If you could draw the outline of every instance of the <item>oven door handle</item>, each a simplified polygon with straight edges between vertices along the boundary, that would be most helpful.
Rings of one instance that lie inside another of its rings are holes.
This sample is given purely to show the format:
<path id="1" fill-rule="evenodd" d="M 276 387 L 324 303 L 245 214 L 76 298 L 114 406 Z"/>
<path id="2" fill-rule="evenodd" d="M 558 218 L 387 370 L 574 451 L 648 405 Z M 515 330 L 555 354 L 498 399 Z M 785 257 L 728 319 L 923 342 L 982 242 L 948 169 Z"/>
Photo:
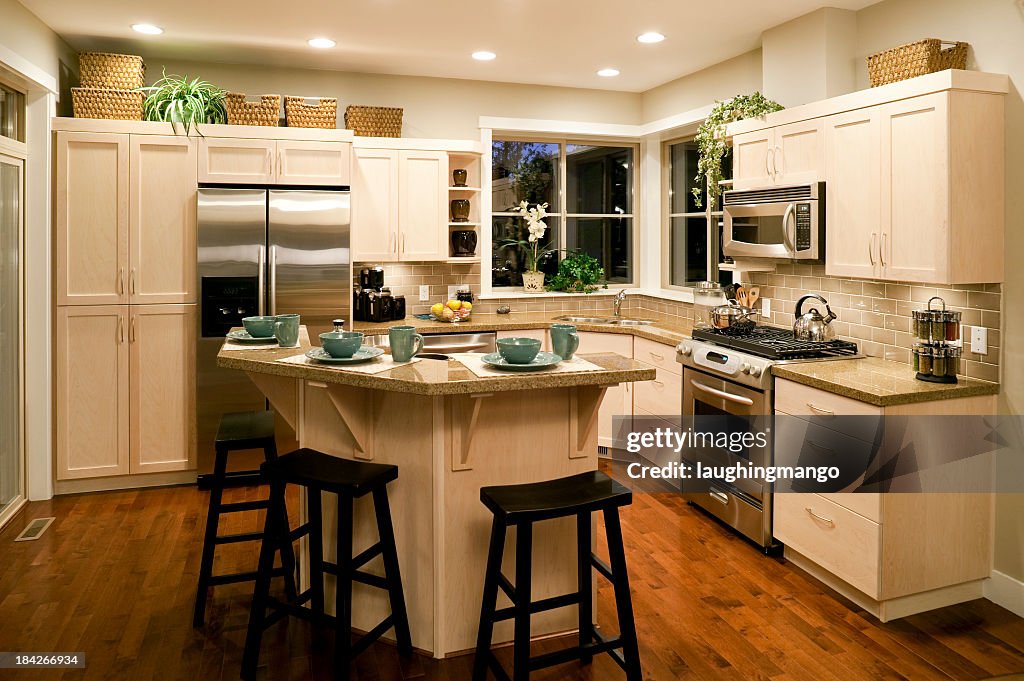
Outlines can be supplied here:
<path id="1" fill-rule="evenodd" d="M 723 399 L 732 402 L 748 406 L 753 406 L 754 402 L 752 399 L 717 389 L 702 383 L 694 379 L 690 379 L 690 382 L 693 387 L 699 390 Z"/>

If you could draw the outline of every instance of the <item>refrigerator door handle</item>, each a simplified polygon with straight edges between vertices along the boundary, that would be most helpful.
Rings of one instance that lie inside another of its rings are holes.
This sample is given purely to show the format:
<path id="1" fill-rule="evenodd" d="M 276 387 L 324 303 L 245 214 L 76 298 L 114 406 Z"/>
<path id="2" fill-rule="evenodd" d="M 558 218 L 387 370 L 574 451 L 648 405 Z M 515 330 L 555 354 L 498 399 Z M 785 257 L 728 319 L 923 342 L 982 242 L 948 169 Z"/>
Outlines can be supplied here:
<path id="1" fill-rule="evenodd" d="M 258 247 L 257 262 L 257 271 L 258 275 L 257 279 L 258 299 L 258 315 L 266 315 L 265 308 L 265 255 L 266 247 L 262 245 Z"/>
<path id="2" fill-rule="evenodd" d="M 270 294 L 270 309 L 269 313 L 271 316 L 276 315 L 277 277 L 276 265 L 277 245 L 271 245 L 269 252 L 269 272 L 270 282 L 269 286 Z"/>

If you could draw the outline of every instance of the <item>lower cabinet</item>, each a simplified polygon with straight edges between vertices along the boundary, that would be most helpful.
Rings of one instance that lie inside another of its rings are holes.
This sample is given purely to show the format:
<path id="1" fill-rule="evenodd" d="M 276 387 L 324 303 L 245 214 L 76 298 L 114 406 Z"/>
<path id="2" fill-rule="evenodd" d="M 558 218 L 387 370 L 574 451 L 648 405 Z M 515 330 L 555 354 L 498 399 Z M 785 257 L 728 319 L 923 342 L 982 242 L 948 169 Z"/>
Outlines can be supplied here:
<path id="1" fill-rule="evenodd" d="M 194 399 L 196 306 L 189 304 L 58 307 L 56 314 L 55 351 L 56 479 L 67 480 L 134 474 L 190 470 L 195 467 Z"/>
<path id="2" fill-rule="evenodd" d="M 598 446 L 622 448 L 626 447 L 626 437 L 631 427 L 633 410 L 633 383 L 623 383 L 608 388 L 599 411 L 598 434 Z M 633 357 L 633 337 L 629 335 L 598 333 L 582 331 L 578 333 L 580 340 L 577 354 L 613 352 L 626 357 Z"/>

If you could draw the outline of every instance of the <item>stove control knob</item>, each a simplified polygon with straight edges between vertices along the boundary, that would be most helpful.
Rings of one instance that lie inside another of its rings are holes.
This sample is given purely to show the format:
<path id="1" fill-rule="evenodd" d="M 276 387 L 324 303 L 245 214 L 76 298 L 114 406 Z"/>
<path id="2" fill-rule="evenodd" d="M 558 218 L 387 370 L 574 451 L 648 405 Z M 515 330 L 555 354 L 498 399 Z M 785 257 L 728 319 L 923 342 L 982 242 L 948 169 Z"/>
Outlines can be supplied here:
<path id="1" fill-rule="evenodd" d="M 740 369 L 740 373 L 746 373 L 750 370 L 751 366 L 751 365 L 745 362 L 741 364 Z"/>
<path id="2" fill-rule="evenodd" d="M 679 352 L 684 356 L 690 356 L 692 353 L 692 348 L 688 345 L 680 345 Z"/>
<path id="3" fill-rule="evenodd" d="M 760 376 L 762 372 L 762 368 L 755 366 L 751 366 L 748 370 L 749 375 L 756 377 Z"/>

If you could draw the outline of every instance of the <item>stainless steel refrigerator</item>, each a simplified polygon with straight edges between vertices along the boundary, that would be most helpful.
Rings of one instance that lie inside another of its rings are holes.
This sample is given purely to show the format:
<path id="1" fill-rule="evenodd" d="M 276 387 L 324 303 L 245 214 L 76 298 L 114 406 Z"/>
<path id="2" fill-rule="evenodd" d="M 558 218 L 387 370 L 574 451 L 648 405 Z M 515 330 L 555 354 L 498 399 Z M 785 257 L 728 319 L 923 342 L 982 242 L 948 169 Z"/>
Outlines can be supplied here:
<path id="1" fill-rule="evenodd" d="M 197 397 L 198 465 L 200 475 L 213 470 L 213 444 L 219 419 L 225 413 L 266 408 L 264 396 L 241 371 L 217 368 L 216 356 L 228 330 L 242 325 L 243 316 L 298 313 L 312 338 L 331 327 L 331 320 L 341 317 L 351 329 L 350 193 L 344 190 L 285 190 L 250 188 L 200 188 L 198 195 L 198 269 L 200 300 L 200 320 L 197 342 Z M 279 452 L 293 446 L 296 436 L 280 417 L 277 424 Z"/>

